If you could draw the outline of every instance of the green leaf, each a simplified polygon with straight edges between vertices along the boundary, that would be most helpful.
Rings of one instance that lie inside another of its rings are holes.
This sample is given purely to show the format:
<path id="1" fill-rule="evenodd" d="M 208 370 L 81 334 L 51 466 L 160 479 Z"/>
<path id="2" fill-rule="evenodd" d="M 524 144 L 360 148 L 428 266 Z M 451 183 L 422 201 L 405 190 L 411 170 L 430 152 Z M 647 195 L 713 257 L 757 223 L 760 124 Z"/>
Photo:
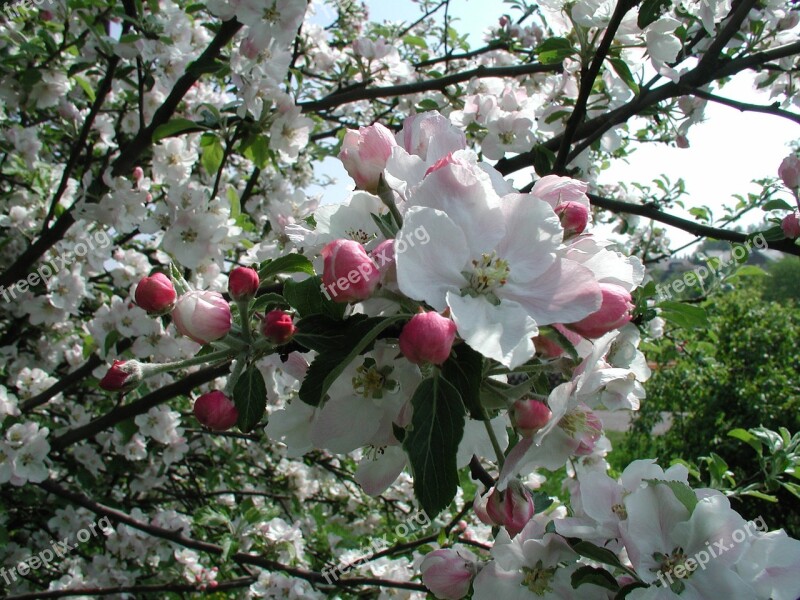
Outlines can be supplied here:
<path id="1" fill-rule="evenodd" d="M 767 202 L 761 206 L 762 211 L 781 210 L 795 210 L 792 206 L 785 201 L 781 199 L 774 199 Z"/>
<path id="2" fill-rule="evenodd" d="M 413 414 L 411 425 L 406 434 L 403 446 L 409 457 L 414 483 L 415 496 L 428 517 L 432 519 L 442 510 L 448 506 L 455 496 L 458 484 L 458 471 L 455 458 L 463 434 L 465 419 L 465 410 L 458 390 L 442 376 L 434 376 L 423 381 L 416 390 L 412 398 Z"/>
<path id="3" fill-rule="evenodd" d="M 639 87 L 634 78 L 627 63 L 623 59 L 617 58 L 609 58 L 612 67 L 617 74 L 630 89 L 637 95 L 639 94 Z"/>
<path id="4" fill-rule="evenodd" d="M 553 498 L 550 497 L 546 492 L 538 491 L 532 492 L 532 497 L 534 504 L 534 514 L 538 514 L 543 512 L 547 510 L 554 502 Z"/>
<path id="5" fill-rule="evenodd" d="M 411 35 L 407 35 L 403 38 L 403 42 L 408 45 L 415 46 L 422 49 L 427 49 L 428 45 L 425 39 L 419 36 Z"/>
<path id="6" fill-rule="evenodd" d="M 336 352 L 347 345 L 347 339 L 354 325 L 366 319 L 366 315 L 354 315 L 346 320 L 333 319 L 323 314 L 313 314 L 299 320 L 296 324 L 297 330 L 293 338 L 297 342 L 309 349 L 321 353 Z"/>
<path id="7" fill-rule="evenodd" d="M 377 317 L 359 320 L 355 326 L 350 328 L 348 336 L 343 342 L 342 347 L 333 352 L 329 352 L 318 355 L 309 367 L 299 391 L 299 396 L 302 401 L 313 406 L 318 406 L 323 399 L 333 383 L 353 360 L 370 346 L 381 332 L 398 321 L 408 319 L 406 315 L 385 318 Z"/>
<path id="8" fill-rule="evenodd" d="M 439 106 L 437 102 L 431 99 L 424 99 L 417 104 L 418 108 L 423 112 L 425 111 L 438 110 Z"/>
<path id="9" fill-rule="evenodd" d="M 615 553 L 609 549 L 598 546 L 593 543 L 583 540 L 577 540 L 574 538 L 569 540 L 572 549 L 580 555 L 595 561 L 601 563 L 616 567 L 624 570 L 624 567 Z"/>
<path id="10" fill-rule="evenodd" d="M 263 262 L 260 266 L 259 271 L 259 277 L 262 282 L 270 280 L 279 274 L 294 273 L 302 272 L 314 276 L 315 272 L 311 261 L 306 257 L 300 254 L 295 253 L 291 253 L 272 260 Z"/>
<path id="11" fill-rule="evenodd" d="M 317 314 L 323 314 L 336 319 L 343 319 L 347 303 L 337 303 L 326 297 L 321 288 L 322 282 L 320 277 L 312 277 L 300 282 L 289 279 L 284 284 L 283 295 L 290 306 L 294 308 L 301 317 Z"/>
<path id="12" fill-rule="evenodd" d="M 75 74 L 72 78 L 82 89 L 91 102 L 95 102 L 96 96 L 95 92 L 93 88 L 89 82 L 84 78 Z"/>
<path id="13" fill-rule="evenodd" d="M 614 577 L 605 569 L 588 566 L 582 566 L 572 573 L 571 580 L 572 587 L 576 589 L 582 585 L 591 584 L 613 591 L 619 590 L 619 585 Z"/>
<path id="14" fill-rule="evenodd" d="M 741 428 L 737 428 L 728 432 L 728 436 L 732 437 L 748 444 L 760 455 L 762 454 L 762 442 L 755 436 L 751 433 Z"/>
<path id="15" fill-rule="evenodd" d="M 566 58 L 576 53 L 576 51 L 568 39 L 561 37 L 552 37 L 545 40 L 535 49 L 540 63 L 544 65 L 548 65 L 559 64 Z"/>
<path id="16" fill-rule="evenodd" d="M 796 484 L 792 482 L 781 482 L 781 486 L 782 486 L 788 491 L 800 500 L 800 485 Z M 777 502 L 777 499 L 773 500 Z M 755 495 L 754 493 L 750 495 Z"/>
<path id="17" fill-rule="evenodd" d="M 646 482 L 652 485 L 664 485 L 670 488 L 670 489 L 678 500 L 686 507 L 690 515 L 692 514 L 698 502 L 695 492 L 688 485 L 678 481 L 670 481 L 650 479 L 646 480 Z"/>
<path id="18" fill-rule="evenodd" d="M 261 312 L 265 311 L 267 307 L 274 305 L 285 306 L 289 304 L 284 297 L 279 294 L 273 293 L 268 293 L 257 297 L 251 308 L 251 312 Z"/>
<path id="19" fill-rule="evenodd" d="M 671 4 L 671 0 L 644 0 L 640 8 L 637 20 L 637 24 L 640 29 L 644 29 L 649 25 L 657 20 L 667 9 Z"/>
<path id="20" fill-rule="evenodd" d="M 747 491 L 741 492 L 741 496 L 742 495 L 753 497 L 766 501 L 773 503 L 777 503 L 779 501 L 777 497 L 754 490 Z M 786 485 L 785 483 L 781 483 L 781 485 Z"/>
<path id="21" fill-rule="evenodd" d="M 760 277 L 768 275 L 763 269 L 757 266 L 753 265 L 743 265 L 737 269 L 734 274 L 727 278 L 729 281 L 740 277 L 746 277 L 755 276 Z"/>
<path id="22" fill-rule="evenodd" d="M 661 316 L 668 321 L 678 326 L 689 329 L 698 328 L 706 328 L 710 326 L 706 312 L 702 307 L 697 306 L 674 301 L 664 301 L 657 305 L 661 310 Z"/>
<path id="23" fill-rule="evenodd" d="M 456 388 L 472 418 L 479 420 L 484 419 L 480 401 L 480 389 L 482 378 L 483 356 L 465 344 L 459 344 L 453 348 L 451 355 L 442 367 L 442 374 Z"/>
<path id="24" fill-rule="evenodd" d="M 265 414 L 267 393 L 263 377 L 259 369 L 252 364 L 239 378 L 233 389 L 233 399 L 239 413 L 237 425 L 242 432 L 249 432 L 257 425 Z"/>
<path id="25" fill-rule="evenodd" d="M 157 142 L 165 138 L 174 136 L 181 132 L 197 128 L 199 124 L 184 118 L 176 118 L 156 128 L 153 134 L 153 143 Z"/>
<path id="26" fill-rule="evenodd" d="M 556 159 L 556 154 L 552 151 L 543 145 L 538 145 L 533 148 L 533 163 L 536 174 L 542 177 L 550 173 L 551 173 L 553 165 Z"/>
<path id="27" fill-rule="evenodd" d="M 209 175 L 215 175 L 221 166 L 224 158 L 224 149 L 220 140 L 216 135 L 205 133 L 201 138 L 201 144 L 202 150 L 201 161 L 204 168 Z"/>

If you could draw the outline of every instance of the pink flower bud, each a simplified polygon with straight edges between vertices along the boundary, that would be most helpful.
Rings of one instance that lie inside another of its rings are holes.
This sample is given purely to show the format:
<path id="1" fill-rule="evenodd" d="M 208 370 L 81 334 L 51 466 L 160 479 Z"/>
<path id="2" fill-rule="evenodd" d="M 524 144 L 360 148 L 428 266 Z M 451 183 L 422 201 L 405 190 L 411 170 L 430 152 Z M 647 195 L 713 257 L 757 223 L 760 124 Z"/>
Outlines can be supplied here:
<path id="1" fill-rule="evenodd" d="M 255 296 L 260 284 L 258 273 L 254 269 L 247 267 L 236 267 L 230 272 L 228 282 L 228 290 L 231 297 L 236 301 L 245 300 L 249 300 Z"/>
<path id="2" fill-rule="evenodd" d="M 271 341 L 277 344 L 283 344 L 290 340 L 296 331 L 291 315 L 281 310 L 272 310 L 266 314 L 261 326 L 261 330 L 264 336 Z"/>
<path id="3" fill-rule="evenodd" d="M 39 10 L 39 18 L 44 21 L 52 21 L 54 17 L 53 13 L 51 11 L 42 9 L 44 10 Z"/>
<path id="4" fill-rule="evenodd" d="M 786 187 L 792 189 L 800 187 L 800 158 L 794 155 L 788 155 L 782 162 L 778 170 L 778 174 Z"/>
<path id="5" fill-rule="evenodd" d="M 438 549 L 426 555 L 420 567 L 423 583 L 436 598 L 443 600 L 458 600 L 467 595 L 472 581 L 477 571 L 477 560 L 474 554 L 466 550 Z"/>
<path id="6" fill-rule="evenodd" d="M 685 135 L 679 135 L 675 138 L 676 146 L 681 149 L 686 149 L 690 147 L 690 143 L 688 139 Z"/>
<path id="7" fill-rule="evenodd" d="M 348 302 L 364 300 L 370 297 L 380 281 L 380 271 L 361 244 L 352 240 L 338 239 L 328 244 L 321 252 L 324 262 L 322 279 L 324 292 L 331 299 L 336 302 Z"/>
<path id="8" fill-rule="evenodd" d="M 499 20 L 499 24 L 501 27 L 505 27 L 509 22 L 509 17 L 506 15 L 502 15 Z"/>
<path id="9" fill-rule="evenodd" d="M 800 237 L 800 220 L 798 220 L 798 212 L 794 212 L 784 217 L 781 223 L 781 228 L 784 234 L 787 238 L 794 239 Z"/>
<path id="10" fill-rule="evenodd" d="M 602 295 L 602 302 L 600 308 L 594 313 L 575 323 L 569 324 L 569 328 L 586 338 L 598 338 L 612 330 L 622 327 L 632 319 L 631 312 L 634 307 L 630 293 L 622 287 L 615 284 L 599 283 Z"/>
<path id="11" fill-rule="evenodd" d="M 216 431 L 223 431 L 229 429 L 235 425 L 238 419 L 238 411 L 233 401 L 220 391 L 214 391 L 201 395 L 195 402 L 193 408 L 193 412 L 198 421 L 204 426 Z"/>
<path id="12" fill-rule="evenodd" d="M 456 325 L 452 320 L 434 312 L 424 312 L 414 315 L 404 327 L 399 337 L 400 350 L 409 361 L 415 364 L 420 364 L 428 362 L 439 365 L 445 362 L 449 356 L 456 334 Z"/>
<path id="13" fill-rule="evenodd" d="M 572 201 L 589 203 L 585 195 L 588 185 L 585 183 L 571 178 L 554 175 L 547 175 L 537 181 L 531 191 L 534 196 L 549 203 L 554 209 L 558 204 Z"/>
<path id="14" fill-rule="evenodd" d="M 172 282 L 167 276 L 161 273 L 156 273 L 148 277 L 144 277 L 138 284 L 134 296 L 137 305 L 149 313 L 161 314 L 170 311 L 173 307 L 175 303 L 177 295 Z"/>
<path id="15" fill-rule="evenodd" d="M 589 207 L 581 202 L 573 201 L 563 202 L 556 206 L 555 212 L 559 217 L 564 230 L 565 237 L 575 236 L 581 234 L 586 228 L 589 218 Z"/>
<path id="16" fill-rule="evenodd" d="M 144 177 L 144 172 L 142 168 L 143 167 L 138 166 L 134 168 L 133 172 L 133 176 L 134 180 L 138 182 L 139 181 Z"/>
<path id="17" fill-rule="evenodd" d="M 495 488 L 490 494 L 487 504 L 487 513 L 494 522 L 505 527 L 509 535 L 513 538 L 521 531 L 534 515 L 535 511 L 533 500 L 529 492 L 519 480 L 511 480 L 505 490 L 501 492 Z"/>
<path id="18" fill-rule="evenodd" d="M 223 337 L 229 332 L 232 324 L 231 308 L 219 292 L 198 290 L 188 292 L 179 298 L 171 314 L 176 327 L 180 333 L 201 344 L 205 344 Z"/>
<path id="19" fill-rule="evenodd" d="M 99 386 L 106 391 L 116 391 L 125 392 L 136 388 L 143 379 L 141 364 L 136 360 L 129 361 L 115 360 L 105 375 L 100 381 Z"/>
<path id="20" fill-rule="evenodd" d="M 345 135 L 339 157 L 347 171 L 356 183 L 357 188 L 373 193 L 377 191 L 379 179 L 385 168 L 388 159 L 397 143 L 391 131 L 382 125 L 377 123 L 367 127 L 360 127 L 358 131 L 348 129 Z"/>
<path id="21" fill-rule="evenodd" d="M 519 399 L 514 403 L 512 413 L 512 419 L 517 430 L 522 437 L 530 437 L 537 431 L 546 425 L 550 420 L 552 413 L 548 406 L 543 402 L 533 399 Z"/>

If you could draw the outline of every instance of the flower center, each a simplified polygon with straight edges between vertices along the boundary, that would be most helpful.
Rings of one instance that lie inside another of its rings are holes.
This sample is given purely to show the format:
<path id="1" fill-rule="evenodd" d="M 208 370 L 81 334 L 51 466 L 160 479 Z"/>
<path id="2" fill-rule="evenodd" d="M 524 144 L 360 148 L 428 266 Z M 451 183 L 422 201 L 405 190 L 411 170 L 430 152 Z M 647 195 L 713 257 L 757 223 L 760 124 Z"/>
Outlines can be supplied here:
<path id="1" fill-rule="evenodd" d="M 544 569 L 540 560 L 534 568 L 523 567 L 523 577 L 522 584 L 532 592 L 538 596 L 543 596 L 547 593 L 552 592 L 552 582 L 555 572 L 555 568 Z"/>
<path id="2" fill-rule="evenodd" d="M 499 138 L 502 144 L 507 145 L 511 145 L 514 141 L 514 132 L 503 132 L 499 134 Z"/>
<path id="3" fill-rule="evenodd" d="M 685 586 L 681 580 L 689 577 L 693 571 L 686 567 L 687 557 L 682 547 L 676 547 L 669 556 L 658 552 L 653 554 L 653 558 L 661 563 L 660 569 L 651 569 L 656 572 L 660 579 L 666 578 L 670 583 L 670 588 L 674 593 L 679 594 L 682 592 Z M 675 574 L 675 570 L 679 567 L 682 567 L 682 575 Z"/>
<path id="4" fill-rule="evenodd" d="M 365 245 L 375 237 L 371 235 L 362 229 L 360 228 L 358 229 L 351 229 L 346 231 L 345 234 L 351 239 L 364 245 Z"/>
<path id="5" fill-rule="evenodd" d="M 467 271 L 463 274 L 470 284 L 461 290 L 461 294 L 473 296 L 483 295 L 488 297 L 493 303 L 498 304 L 499 300 L 495 294 L 495 290 L 503 286 L 507 281 L 510 269 L 507 261 L 497 257 L 496 252 L 489 254 L 482 254 L 481 259 L 472 260 L 472 272 Z"/>
<path id="6" fill-rule="evenodd" d="M 389 392 L 394 392 L 397 388 L 397 382 L 388 378 L 394 368 L 387 366 L 378 368 L 373 359 L 367 358 L 361 366 L 357 367 L 356 374 L 352 379 L 352 385 L 355 392 L 365 398 L 379 399 L 383 397 L 384 391 Z"/>

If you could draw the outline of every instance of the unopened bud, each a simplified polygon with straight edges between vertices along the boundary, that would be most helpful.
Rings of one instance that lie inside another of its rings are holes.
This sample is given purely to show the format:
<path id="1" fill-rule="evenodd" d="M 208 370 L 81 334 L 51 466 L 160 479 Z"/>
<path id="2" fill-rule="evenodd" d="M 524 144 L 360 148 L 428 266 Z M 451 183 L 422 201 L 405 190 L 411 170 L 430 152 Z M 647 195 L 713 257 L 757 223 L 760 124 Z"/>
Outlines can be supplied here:
<path id="1" fill-rule="evenodd" d="M 276 344 L 283 344 L 289 341 L 293 336 L 296 331 L 296 326 L 295 326 L 291 315 L 281 310 L 273 310 L 268 312 L 262 322 L 261 331 L 265 337 Z"/>
<path id="2" fill-rule="evenodd" d="M 222 391 L 214 391 L 201 395 L 195 402 L 193 408 L 193 412 L 198 421 L 204 426 L 216 431 L 223 431 L 229 429 L 235 425 L 238 419 L 238 411 L 234 403 Z"/>
<path id="3" fill-rule="evenodd" d="M 449 356 L 456 334 L 456 325 L 452 320 L 434 312 L 423 312 L 415 315 L 404 327 L 399 337 L 399 345 L 402 353 L 411 363 L 420 364 L 428 362 L 439 365 L 445 362 Z"/>

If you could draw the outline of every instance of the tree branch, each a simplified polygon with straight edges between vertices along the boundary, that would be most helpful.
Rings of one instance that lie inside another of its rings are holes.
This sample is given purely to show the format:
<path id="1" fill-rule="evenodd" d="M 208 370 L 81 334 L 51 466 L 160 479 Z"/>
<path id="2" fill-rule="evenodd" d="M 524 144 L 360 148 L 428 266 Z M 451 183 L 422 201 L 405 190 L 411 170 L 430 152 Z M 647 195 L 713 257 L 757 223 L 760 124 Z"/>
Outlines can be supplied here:
<path id="1" fill-rule="evenodd" d="M 623 213 L 639 215 L 677 228 L 700 237 L 709 237 L 715 239 L 737 243 L 744 243 L 753 236 L 744 233 L 736 232 L 704 225 L 660 211 L 652 205 L 648 204 L 643 205 L 625 202 L 602 197 L 591 193 L 587 193 L 592 205 L 609 210 L 616 213 Z M 785 239 L 783 240 L 766 242 L 769 248 L 781 251 L 786 253 L 800 256 L 800 247 L 794 244 L 792 240 Z"/>
<path id="2" fill-rule="evenodd" d="M 92 437 L 98 433 L 128 419 L 144 413 L 156 406 L 179 395 L 188 394 L 193 389 L 227 373 L 230 360 L 221 365 L 205 368 L 190 374 L 179 381 L 170 384 L 156 390 L 131 403 L 123 405 L 82 426 L 70 430 L 61 435 L 50 440 L 51 447 L 55 450 L 62 450 L 70 445 Z"/>
<path id="3" fill-rule="evenodd" d="M 51 479 L 37 485 L 47 492 L 90 510 L 96 514 L 105 516 L 115 522 L 123 524 L 156 537 L 170 541 L 185 547 L 217 556 L 223 555 L 225 551 L 221 546 L 187 537 L 179 530 L 169 530 L 139 521 L 121 511 L 99 503 L 80 493 L 71 491 Z M 238 552 L 228 558 L 240 565 L 250 565 L 273 571 L 281 571 L 298 578 L 317 584 L 328 584 L 327 580 L 321 573 L 289 566 L 248 553 Z M 337 580 L 329 585 L 344 587 L 367 585 L 419 591 L 428 591 L 424 585 L 408 582 L 393 581 L 376 578 L 348 578 Z"/>
<path id="4" fill-rule="evenodd" d="M 371 100 L 384 97 L 393 97 L 429 91 L 441 90 L 450 85 L 468 81 L 474 78 L 505 77 L 514 77 L 536 73 L 559 72 L 564 68 L 560 65 L 525 64 L 503 67 L 489 67 L 481 66 L 474 69 L 434 79 L 404 84 L 363 89 L 357 89 L 345 92 L 335 92 L 319 100 L 299 103 L 303 113 L 315 112 L 338 107 L 342 105 L 363 100 Z"/>
<path id="5" fill-rule="evenodd" d="M 800 114 L 795 113 L 779 108 L 779 103 L 776 102 L 770 105 L 761 105 L 742 102 L 718 96 L 702 90 L 693 90 L 690 94 L 720 104 L 734 108 L 742 112 L 752 112 L 768 114 L 788 119 L 800 125 Z"/>
<path id="6" fill-rule="evenodd" d="M 581 69 L 581 80 L 579 94 L 572 112 L 567 122 L 553 167 L 553 172 L 562 174 L 566 165 L 570 147 L 578 126 L 583 120 L 586 114 L 587 103 L 597 77 L 619 27 L 626 13 L 636 5 L 639 0 L 618 0 L 613 14 L 600 44 L 597 48 L 590 66 Z"/>

